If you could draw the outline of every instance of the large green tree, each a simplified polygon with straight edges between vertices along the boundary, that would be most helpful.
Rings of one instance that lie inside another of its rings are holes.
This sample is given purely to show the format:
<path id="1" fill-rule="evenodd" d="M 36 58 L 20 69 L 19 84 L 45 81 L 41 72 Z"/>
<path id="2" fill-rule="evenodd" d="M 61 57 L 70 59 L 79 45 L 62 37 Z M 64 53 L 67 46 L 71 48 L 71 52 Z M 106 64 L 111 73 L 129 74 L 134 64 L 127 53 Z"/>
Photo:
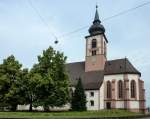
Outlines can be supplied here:
<path id="1" fill-rule="evenodd" d="M 34 65 L 32 69 L 29 72 L 27 68 L 22 70 L 22 65 L 17 61 L 13 55 L 4 60 L 2 64 L 0 64 L 0 106 L 6 107 L 7 106 L 11 107 L 11 110 L 16 110 L 17 105 L 20 104 L 30 104 L 30 111 L 32 111 L 32 107 L 41 106 L 45 107 L 43 108 L 45 109 L 49 109 L 49 107 L 53 107 L 56 106 L 60 107 L 69 102 L 69 89 L 68 91 L 69 83 L 68 76 L 65 68 L 66 58 L 63 54 L 63 53 L 56 51 L 51 47 L 50 47 L 46 50 L 44 50 L 42 55 L 38 56 L 38 63 Z"/>
<path id="2" fill-rule="evenodd" d="M 0 98 L 1 106 L 2 104 L 5 108 L 5 106 L 9 106 L 11 110 L 16 110 L 18 104 L 22 104 L 23 102 L 22 93 L 20 89 L 21 87 L 20 88 L 21 76 L 21 70 L 22 64 L 21 64 L 17 61 L 13 55 L 12 55 L 10 56 L 6 59 L 4 59 L 2 64 L 0 66 Z"/>
<path id="3" fill-rule="evenodd" d="M 41 75 L 37 73 L 34 72 L 33 67 L 29 72 L 28 69 L 23 69 L 22 74 L 22 80 L 21 85 L 22 83 L 22 88 L 21 88 L 24 95 L 24 104 L 28 104 L 30 105 L 29 107 L 29 111 L 32 111 L 32 107 L 34 107 L 38 106 L 38 101 L 37 103 L 38 98 L 37 96 L 39 91 L 38 88 L 41 84 L 42 80 Z"/>
<path id="4" fill-rule="evenodd" d="M 78 80 L 77 86 L 76 84 L 75 90 L 72 96 L 71 105 L 72 110 L 75 111 L 86 111 L 87 107 L 86 109 L 86 98 L 84 90 L 81 79 L 80 77 Z"/>
<path id="5" fill-rule="evenodd" d="M 62 106 L 67 103 L 68 103 L 69 99 L 69 91 L 68 86 L 69 88 L 69 82 L 68 77 L 65 66 L 66 60 L 66 58 L 63 53 L 58 52 L 60 51 L 56 51 L 51 47 L 50 47 L 46 50 L 44 50 L 42 55 L 38 56 L 38 62 L 33 68 L 34 73 L 38 74 L 40 75 L 42 80 L 40 84 L 40 85 L 37 86 L 38 94 L 38 99 L 37 103 L 39 106 L 43 106 L 45 110 L 48 110 L 50 106 L 51 107 L 58 106 L 58 107 Z"/>

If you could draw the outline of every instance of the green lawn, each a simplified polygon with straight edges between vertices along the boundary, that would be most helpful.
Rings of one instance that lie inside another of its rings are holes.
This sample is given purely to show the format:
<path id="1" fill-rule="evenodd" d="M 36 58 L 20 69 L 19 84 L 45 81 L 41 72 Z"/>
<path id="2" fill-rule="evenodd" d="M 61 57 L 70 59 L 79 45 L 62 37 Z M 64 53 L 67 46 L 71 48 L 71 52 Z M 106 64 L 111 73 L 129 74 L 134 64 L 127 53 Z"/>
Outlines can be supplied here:
<path id="1" fill-rule="evenodd" d="M 126 111 L 122 110 L 104 110 L 100 111 L 94 111 L 78 112 L 0 112 L 0 118 L 41 118 L 39 119 L 44 118 L 54 118 L 52 119 L 57 118 L 61 118 L 59 119 L 66 118 L 70 118 L 68 119 L 75 118 L 84 118 L 89 117 L 87 118 L 92 117 L 113 117 L 128 116 L 132 116 L 139 115 L 141 114 Z"/>

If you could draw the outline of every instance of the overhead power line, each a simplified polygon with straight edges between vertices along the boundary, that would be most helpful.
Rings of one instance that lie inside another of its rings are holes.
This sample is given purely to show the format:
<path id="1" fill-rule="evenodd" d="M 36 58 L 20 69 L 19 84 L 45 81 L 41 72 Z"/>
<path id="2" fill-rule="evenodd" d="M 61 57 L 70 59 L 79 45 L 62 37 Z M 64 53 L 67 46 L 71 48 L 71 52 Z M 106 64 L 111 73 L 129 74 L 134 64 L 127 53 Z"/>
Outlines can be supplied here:
<path id="1" fill-rule="evenodd" d="M 125 14 L 135 10 L 142 7 L 147 5 L 150 4 L 150 1 L 146 2 L 137 6 L 126 10 L 118 13 L 109 17 L 106 18 L 102 21 L 106 21 L 114 18 Z M 58 38 L 66 37 L 67 36 L 78 32 L 84 29 L 89 27 L 89 25 L 87 25 L 82 27 L 81 27 L 73 31 L 60 35 Z"/>
<path id="2" fill-rule="evenodd" d="M 48 24 L 47 23 L 38 10 L 33 4 L 31 1 L 32 0 L 28 0 L 29 3 L 33 10 L 34 10 L 41 20 L 45 25 L 48 29 L 50 34 L 54 37 L 57 42 L 57 39 L 60 39 L 65 37 L 76 33 L 89 27 L 89 25 L 84 26 L 79 28 L 67 33 L 65 33 L 57 37 L 50 29 Z M 114 18 L 128 13 L 142 7 L 147 5 L 150 4 L 150 1 L 144 3 L 129 9 L 123 11 L 113 15 L 102 20 L 105 21 L 106 21 Z"/>
<path id="3" fill-rule="evenodd" d="M 55 40 L 57 40 L 57 38 L 55 34 L 51 31 L 48 24 L 47 23 L 38 10 L 33 4 L 31 1 L 32 0 L 28 0 L 28 2 L 32 8 L 36 13 L 39 17 L 40 19 L 43 23 L 48 29 L 50 34 L 54 37 Z"/>
<path id="4" fill-rule="evenodd" d="M 126 10 L 118 13 L 109 17 L 106 18 L 102 21 L 106 21 L 113 18 L 123 15 L 129 12 L 133 11 L 146 5 L 150 4 L 150 0 L 149 2 L 146 2 L 137 6 Z"/>

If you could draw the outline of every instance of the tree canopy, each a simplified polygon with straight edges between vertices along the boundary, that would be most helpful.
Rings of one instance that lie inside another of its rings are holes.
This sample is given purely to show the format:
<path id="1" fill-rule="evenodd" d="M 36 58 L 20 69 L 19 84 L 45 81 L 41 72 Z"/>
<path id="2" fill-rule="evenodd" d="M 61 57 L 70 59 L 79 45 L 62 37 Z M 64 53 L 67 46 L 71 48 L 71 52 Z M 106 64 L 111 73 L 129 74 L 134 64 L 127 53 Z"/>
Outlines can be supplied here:
<path id="1" fill-rule="evenodd" d="M 5 59 L 4 60 L 2 64 L 0 64 L 0 103 L 1 107 L 10 107 L 12 111 L 13 110 L 16 110 L 18 104 L 30 104 L 30 111 L 32 111 L 32 107 L 43 106 L 45 110 L 49 110 L 49 107 L 60 107 L 68 103 L 70 98 L 69 95 L 69 82 L 67 72 L 65 67 L 66 59 L 66 58 L 62 52 L 56 51 L 51 47 L 47 48 L 49 49 L 44 50 L 42 54 L 38 56 L 38 63 L 35 64 L 31 69 L 31 70 L 26 69 L 22 69 L 22 64 L 21 64 L 17 61 L 13 55 L 12 55 Z"/>
<path id="2" fill-rule="evenodd" d="M 41 76 L 42 80 L 40 86 L 37 88 L 39 88 L 38 99 L 39 105 L 41 105 L 46 108 L 50 106 L 51 107 L 58 106 L 62 106 L 68 102 L 69 100 L 69 91 L 68 86 L 69 88 L 69 82 L 68 77 L 65 66 L 66 58 L 63 54 L 58 51 L 56 51 L 51 47 L 50 47 L 46 50 L 44 50 L 42 55 L 38 56 L 38 63 L 34 65 L 33 70 L 33 72 L 38 74 Z"/>
<path id="3" fill-rule="evenodd" d="M 22 104 L 22 94 L 20 89 L 21 87 L 20 83 L 21 81 L 21 70 L 22 64 L 19 63 L 19 60 L 18 62 L 12 54 L 11 56 L 10 56 L 6 59 L 4 59 L 2 64 L 0 66 L 0 102 L 3 104 L 0 104 L 4 106 L 8 106 L 12 109 L 10 110 L 16 110 L 18 104 Z"/>

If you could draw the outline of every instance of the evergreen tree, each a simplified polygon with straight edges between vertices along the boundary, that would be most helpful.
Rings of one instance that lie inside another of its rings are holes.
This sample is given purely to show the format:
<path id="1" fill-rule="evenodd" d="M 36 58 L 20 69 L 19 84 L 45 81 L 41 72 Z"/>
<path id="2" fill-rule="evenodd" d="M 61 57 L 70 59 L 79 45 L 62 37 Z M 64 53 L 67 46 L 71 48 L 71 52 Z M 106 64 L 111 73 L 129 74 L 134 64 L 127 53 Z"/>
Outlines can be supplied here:
<path id="1" fill-rule="evenodd" d="M 81 79 L 80 77 L 78 80 L 77 86 L 76 84 L 75 90 L 73 94 L 71 103 L 71 107 L 73 111 L 85 111 L 86 109 L 86 98 L 84 90 Z"/>

